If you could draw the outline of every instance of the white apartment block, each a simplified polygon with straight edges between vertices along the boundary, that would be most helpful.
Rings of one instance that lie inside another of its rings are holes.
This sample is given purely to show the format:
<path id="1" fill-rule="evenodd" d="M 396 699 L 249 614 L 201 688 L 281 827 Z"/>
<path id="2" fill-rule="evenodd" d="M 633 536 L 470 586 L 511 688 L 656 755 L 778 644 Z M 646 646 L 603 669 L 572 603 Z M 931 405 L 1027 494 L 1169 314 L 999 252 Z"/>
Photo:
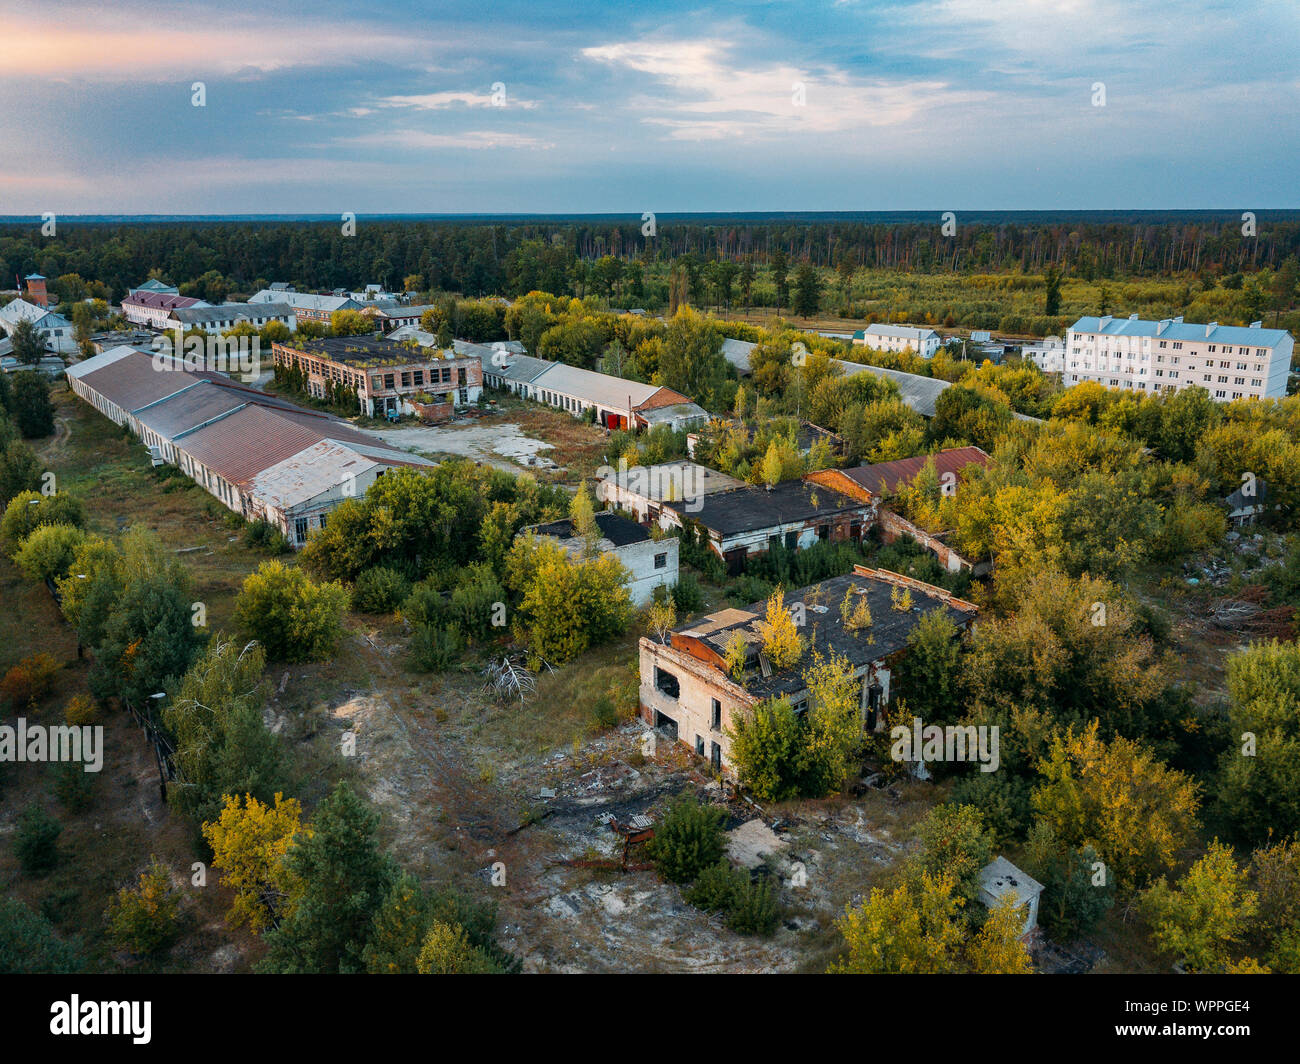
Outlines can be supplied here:
<path id="1" fill-rule="evenodd" d="M 1260 321 L 1245 327 L 1185 323 L 1181 317 L 1156 321 L 1142 320 L 1135 314 L 1123 319 L 1109 316 L 1080 318 L 1068 331 L 1062 381 L 1067 387 L 1082 381 L 1095 381 L 1105 386 L 1149 393 L 1174 391 L 1191 386 L 1204 387 L 1218 402 L 1246 398 L 1279 398 L 1285 396 L 1294 343 L 1288 331 L 1263 328 Z"/>
<path id="2" fill-rule="evenodd" d="M 1066 361 L 1066 342 L 1058 337 L 1052 336 L 1035 343 L 1022 345 L 1021 359 L 1033 361 L 1043 373 L 1063 373 Z"/>
<path id="3" fill-rule="evenodd" d="M 896 353 L 909 350 L 925 358 L 931 358 L 941 346 L 941 338 L 935 330 L 927 328 L 874 324 L 853 334 L 853 344 Z"/>

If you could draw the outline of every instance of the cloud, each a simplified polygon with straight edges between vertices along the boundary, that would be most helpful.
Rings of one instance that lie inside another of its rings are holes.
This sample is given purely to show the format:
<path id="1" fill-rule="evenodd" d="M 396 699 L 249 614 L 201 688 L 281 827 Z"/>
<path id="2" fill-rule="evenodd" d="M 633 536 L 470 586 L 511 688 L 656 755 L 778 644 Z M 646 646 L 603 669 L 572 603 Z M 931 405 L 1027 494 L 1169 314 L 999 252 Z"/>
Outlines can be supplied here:
<path id="1" fill-rule="evenodd" d="M 502 131 L 475 130 L 458 132 L 442 133 L 405 129 L 386 131 L 378 131 L 340 140 L 335 143 L 381 147 L 427 149 L 458 149 L 481 150 L 502 148 L 544 150 L 553 148 L 554 144 L 526 135 Z"/>
<path id="2" fill-rule="evenodd" d="M 530 110 L 538 106 L 537 101 L 512 98 L 502 83 L 503 87 L 500 96 L 495 90 L 487 93 L 477 93 L 465 91 L 449 91 L 417 95 L 396 95 L 384 97 L 377 101 L 380 106 L 413 108 L 421 110 L 444 110 L 459 105 L 471 107 L 505 106 Z M 497 103 L 498 98 L 504 102 Z"/>
<path id="3" fill-rule="evenodd" d="M 914 123 L 921 114 L 937 107 L 976 103 L 989 97 L 987 91 L 954 89 L 946 80 L 930 78 L 859 78 L 840 68 L 805 69 L 785 63 L 764 63 L 749 56 L 738 58 L 736 46 L 715 40 L 687 41 L 642 40 L 585 48 L 581 54 L 592 61 L 649 75 L 658 85 L 630 99 L 628 109 L 643 111 L 642 122 L 666 129 L 671 139 L 695 140 L 786 135 L 793 133 L 837 134 L 869 127 L 902 126 Z"/>

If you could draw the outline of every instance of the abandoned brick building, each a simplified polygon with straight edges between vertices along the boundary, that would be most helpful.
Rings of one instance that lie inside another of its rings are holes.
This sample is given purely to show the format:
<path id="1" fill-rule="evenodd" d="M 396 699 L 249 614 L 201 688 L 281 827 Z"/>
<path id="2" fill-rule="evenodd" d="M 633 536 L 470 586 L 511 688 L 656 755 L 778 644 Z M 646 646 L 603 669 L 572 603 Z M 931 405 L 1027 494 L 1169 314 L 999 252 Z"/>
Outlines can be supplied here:
<path id="1" fill-rule="evenodd" d="M 802 674 L 807 665 L 807 655 L 794 667 L 776 672 L 762 650 L 760 627 L 768 605 L 763 601 L 743 609 L 727 608 L 672 630 L 665 643 L 647 636 L 640 639 L 640 714 L 649 725 L 665 730 L 709 760 L 715 770 L 731 772 L 729 732 L 737 714 L 768 698 L 786 696 L 800 713 L 807 710 L 808 693 Z M 848 659 L 861 685 L 860 704 L 864 729 L 874 730 L 883 724 L 882 708 L 891 698 L 890 681 L 894 666 L 906 651 L 908 636 L 927 613 L 943 609 L 960 631 L 971 627 L 978 608 L 936 586 L 883 570 L 857 566 L 852 573 L 786 594 L 786 602 L 807 641 L 825 656 L 833 653 Z M 739 679 L 727 671 L 726 648 L 737 632 L 746 643 L 746 662 Z M 854 615 L 860 597 L 870 609 L 871 622 L 864 625 L 862 614 Z M 902 592 L 910 593 L 910 605 L 900 610 Z"/>

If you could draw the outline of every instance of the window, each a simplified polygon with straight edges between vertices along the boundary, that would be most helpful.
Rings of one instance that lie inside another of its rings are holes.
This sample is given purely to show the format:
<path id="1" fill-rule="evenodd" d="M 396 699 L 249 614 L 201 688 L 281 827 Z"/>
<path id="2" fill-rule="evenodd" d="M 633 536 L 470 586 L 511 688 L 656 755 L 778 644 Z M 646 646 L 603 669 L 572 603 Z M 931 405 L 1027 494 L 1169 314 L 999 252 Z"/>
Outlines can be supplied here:
<path id="1" fill-rule="evenodd" d="M 711 729 L 715 731 L 721 730 L 721 716 L 722 710 L 720 701 L 715 698 L 711 700 Z"/>
<path id="2" fill-rule="evenodd" d="M 655 666 L 654 679 L 656 689 L 668 697 L 674 699 L 680 698 L 680 685 L 676 676 Z"/>
<path id="3" fill-rule="evenodd" d="M 665 569 L 667 565 L 667 552 L 655 554 L 654 561 L 654 569 Z"/>
<path id="4" fill-rule="evenodd" d="M 306 542 L 308 533 L 308 519 L 304 517 L 295 518 L 295 537 L 297 542 L 301 544 Z"/>
<path id="5" fill-rule="evenodd" d="M 703 737 L 699 735 L 695 735 L 695 751 L 697 755 L 702 757 L 705 756 L 705 741 Z"/>
<path id="6" fill-rule="evenodd" d="M 322 530 L 326 528 L 327 516 L 325 513 L 319 514 L 319 526 Z"/>

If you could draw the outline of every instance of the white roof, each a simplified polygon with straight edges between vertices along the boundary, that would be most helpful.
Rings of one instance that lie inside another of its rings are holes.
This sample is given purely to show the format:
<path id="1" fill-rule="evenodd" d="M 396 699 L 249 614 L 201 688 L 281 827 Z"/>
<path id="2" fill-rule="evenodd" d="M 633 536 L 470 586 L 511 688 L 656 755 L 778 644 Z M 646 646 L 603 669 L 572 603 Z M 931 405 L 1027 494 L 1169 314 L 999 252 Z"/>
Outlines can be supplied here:
<path id="1" fill-rule="evenodd" d="M 934 329 L 908 326 L 901 326 L 877 324 L 872 324 L 863 331 L 865 336 L 879 336 L 914 340 L 938 338 L 938 333 Z"/>
<path id="2" fill-rule="evenodd" d="M 123 358 L 140 353 L 137 349 L 125 345 L 115 347 L 83 360 L 68 368 L 66 375 L 70 378 L 78 379 L 85 375 L 92 373 L 113 364 Z"/>
<path id="3" fill-rule="evenodd" d="M 746 485 L 743 481 L 693 462 L 679 461 L 647 466 L 634 466 L 623 472 L 612 472 L 601 482 L 656 502 L 668 499 L 681 500 L 689 497 L 741 488 Z"/>
<path id="4" fill-rule="evenodd" d="M 55 318 L 55 322 L 50 323 L 51 327 L 70 326 L 66 319 L 48 309 L 19 298 L 12 301 L 0 309 L 0 319 L 10 325 L 16 325 L 24 319 L 34 324 L 38 324 L 47 317 Z"/>
<path id="5" fill-rule="evenodd" d="M 401 326 L 386 334 L 387 338 L 397 341 L 413 340 L 422 347 L 432 347 L 437 345 L 436 335 L 423 330 L 416 324 Z"/>
<path id="6" fill-rule="evenodd" d="M 751 372 L 750 355 L 756 344 L 735 339 L 728 338 L 723 340 L 721 352 L 724 357 L 742 376 Z"/>
<path id="7" fill-rule="evenodd" d="M 248 298 L 250 303 L 284 303 L 297 310 L 308 310 L 318 312 L 331 312 L 342 309 L 360 309 L 360 303 L 348 296 L 321 295 L 288 291 L 273 291 L 269 289 L 263 289 Z"/>
<path id="8" fill-rule="evenodd" d="M 621 378 L 560 363 L 554 363 L 532 381 L 533 387 L 556 392 L 609 408 L 626 411 L 643 403 L 660 390 L 660 386 L 625 380 Z"/>
<path id="9" fill-rule="evenodd" d="M 364 455 L 361 448 L 343 444 L 331 439 L 325 439 L 282 461 L 263 470 L 252 478 L 250 492 L 274 508 L 285 511 L 309 502 L 340 487 L 349 476 L 358 477 L 381 464 Z"/>
<path id="10" fill-rule="evenodd" d="M 991 907 L 1007 896 L 1012 896 L 1017 906 L 1028 903 L 1043 892 L 1044 886 L 1001 856 L 999 856 L 979 871 L 981 901 Z"/>

